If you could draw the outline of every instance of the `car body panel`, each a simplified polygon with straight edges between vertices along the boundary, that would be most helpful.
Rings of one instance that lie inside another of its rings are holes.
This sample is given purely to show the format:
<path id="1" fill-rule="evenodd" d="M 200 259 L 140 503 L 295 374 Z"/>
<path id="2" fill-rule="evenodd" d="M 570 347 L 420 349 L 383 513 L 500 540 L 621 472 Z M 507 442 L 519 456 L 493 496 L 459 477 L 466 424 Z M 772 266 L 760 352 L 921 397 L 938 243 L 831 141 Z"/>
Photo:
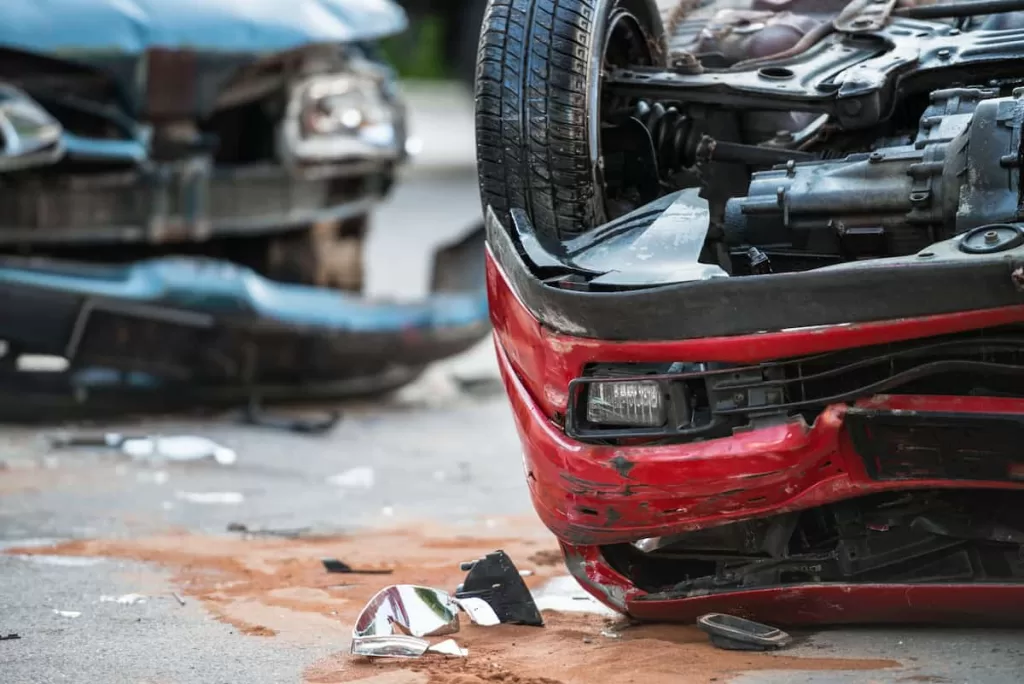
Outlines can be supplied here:
<path id="1" fill-rule="evenodd" d="M 1024 600 L 1024 586 L 1009 584 L 943 584 L 914 586 L 902 584 L 815 584 L 673 598 L 653 598 L 638 590 L 604 561 L 597 546 L 562 545 L 567 567 L 585 590 L 607 605 L 640 620 L 692 623 L 702 615 L 722 612 L 778 626 L 797 627 L 832 625 L 928 624 L 933 625 L 1018 627 L 1024 624 L 1024 616 L 1018 608 Z"/>
<path id="2" fill-rule="evenodd" d="M 285 51 L 312 44 L 342 43 L 373 40 L 402 31 L 406 25 L 405 11 L 390 0 L 147 0 L 10 0 L 4 4 L 4 21 L 0 28 L 0 46 L 67 59 L 89 59 L 117 55 L 139 55 L 152 48 L 181 49 L 199 52 L 224 53 L 268 53 Z"/>
<path id="3" fill-rule="evenodd" d="M 413 380 L 427 364 L 466 350 L 485 337 L 490 330 L 482 274 L 482 230 L 475 229 L 435 252 L 432 294 L 413 302 L 376 301 L 324 288 L 277 283 L 227 261 L 176 257 L 118 266 L 7 257 L 0 259 L 0 337 L 9 345 L 0 369 L 0 419 L 41 419 L 182 408 L 188 406 L 243 402 L 254 396 L 285 399 L 348 396 L 389 390 Z M 23 355 L 61 357 L 66 365 L 60 372 L 31 372 L 16 366 Z"/>
<path id="4" fill-rule="evenodd" d="M 569 385 L 590 363 L 702 361 L 749 363 L 1024 322 L 1024 305 L 1015 305 L 935 315 L 741 335 L 675 340 L 605 340 L 565 334 L 569 321 L 554 331 L 526 304 L 506 270 L 506 264 L 489 244 L 487 259 L 488 294 L 500 368 L 524 452 L 524 464 L 531 497 L 538 515 L 561 541 L 569 570 L 589 592 L 607 605 L 636 619 L 690 622 L 707 612 L 724 612 L 781 625 L 881 623 L 1022 624 L 1024 619 L 1017 607 L 1024 598 L 1024 585 L 994 583 L 914 585 L 892 583 L 852 584 L 827 583 L 751 589 L 651 595 L 637 587 L 602 557 L 602 546 L 628 543 L 821 506 L 879 492 L 970 488 L 1024 492 L 1024 483 L 1015 471 L 998 480 L 966 482 L 955 478 L 908 478 L 888 480 L 873 478 L 851 440 L 848 416 L 851 411 L 882 411 L 923 416 L 955 414 L 982 417 L 1024 417 L 1024 399 L 994 397 L 877 395 L 854 403 L 827 406 L 810 426 L 798 418 L 787 423 L 746 430 L 729 437 L 684 444 L 616 445 L 583 442 L 568 437 L 561 425 L 569 402 Z"/>

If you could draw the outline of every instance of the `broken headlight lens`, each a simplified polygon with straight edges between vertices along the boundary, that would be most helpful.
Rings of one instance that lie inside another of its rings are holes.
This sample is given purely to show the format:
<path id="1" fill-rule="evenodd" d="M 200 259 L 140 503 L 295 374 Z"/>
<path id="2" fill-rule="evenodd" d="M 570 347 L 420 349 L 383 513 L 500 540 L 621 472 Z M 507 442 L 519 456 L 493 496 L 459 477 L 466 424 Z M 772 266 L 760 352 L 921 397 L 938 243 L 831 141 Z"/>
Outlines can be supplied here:
<path id="1" fill-rule="evenodd" d="M 394 111 L 392 106 L 384 100 L 379 84 L 370 78 L 353 75 L 343 75 L 335 77 L 316 79 L 309 83 L 303 95 L 303 104 L 301 112 L 301 130 L 304 138 L 323 136 L 353 136 L 363 138 L 370 142 L 390 146 L 394 144 Z"/>
<path id="2" fill-rule="evenodd" d="M 282 128 L 284 140 L 282 154 L 287 159 L 309 162 L 327 162 L 361 158 L 397 158 L 402 156 L 405 144 L 403 110 L 394 93 L 389 90 L 386 75 L 367 66 L 348 72 L 313 76 L 294 88 Z"/>
<path id="3" fill-rule="evenodd" d="M 596 425 L 654 427 L 664 425 L 666 421 L 666 404 L 660 384 L 654 381 L 594 382 L 588 388 L 586 403 L 586 422 Z"/>

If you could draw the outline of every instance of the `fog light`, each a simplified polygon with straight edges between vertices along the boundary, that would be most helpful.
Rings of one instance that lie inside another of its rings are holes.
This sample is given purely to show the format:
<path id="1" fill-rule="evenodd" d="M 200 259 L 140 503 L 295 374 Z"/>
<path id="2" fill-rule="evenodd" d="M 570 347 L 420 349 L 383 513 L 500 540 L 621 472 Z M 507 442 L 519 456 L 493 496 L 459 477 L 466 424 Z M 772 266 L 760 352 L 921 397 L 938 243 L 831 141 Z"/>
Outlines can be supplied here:
<path id="1" fill-rule="evenodd" d="M 589 385 L 587 400 L 587 421 L 593 424 L 625 426 L 642 426 L 655 427 L 663 425 L 666 421 L 666 408 L 662 390 L 659 383 L 654 381 L 630 381 L 628 382 L 594 382 Z"/>

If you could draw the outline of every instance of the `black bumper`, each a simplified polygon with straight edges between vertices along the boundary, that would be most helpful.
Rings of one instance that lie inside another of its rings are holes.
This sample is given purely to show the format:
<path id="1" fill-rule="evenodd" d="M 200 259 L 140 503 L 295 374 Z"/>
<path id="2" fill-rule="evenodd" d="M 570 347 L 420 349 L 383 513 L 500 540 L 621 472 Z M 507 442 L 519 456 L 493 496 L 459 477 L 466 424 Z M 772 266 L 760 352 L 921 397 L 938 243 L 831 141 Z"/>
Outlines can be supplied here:
<path id="1" fill-rule="evenodd" d="M 324 289 L 275 283 L 229 263 L 210 260 L 163 259 L 126 266 L 104 266 L 7 258 L 0 260 L 0 337 L 8 346 L 0 361 L 0 420 L 44 420 L 234 404 L 257 398 L 285 400 L 366 395 L 392 390 L 413 380 L 428 364 L 466 350 L 490 333 L 483 279 L 483 230 L 479 229 L 435 253 L 433 293 L 424 301 L 409 303 L 374 302 Z M 28 355 L 62 357 L 68 364 L 62 371 L 26 370 L 21 362 Z"/>
<path id="2" fill-rule="evenodd" d="M 489 251 L 524 304 L 546 327 L 569 336 L 615 341 L 679 340 L 751 334 L 796 328 L 879 321 L 990 309 L 1024 304 L 1024 247 L 993 254 L 966 254 L 956 249 L 956 239 L 940 243 L 921 255 L 895 259 L 881 259 L 799 273 L 722 278 L 616 291 L 589 291 L 552 285 L 573 269 L 558 255 L 543 249 L 527 221 L 502 221 L 488 208 L 485 224 Z"/>

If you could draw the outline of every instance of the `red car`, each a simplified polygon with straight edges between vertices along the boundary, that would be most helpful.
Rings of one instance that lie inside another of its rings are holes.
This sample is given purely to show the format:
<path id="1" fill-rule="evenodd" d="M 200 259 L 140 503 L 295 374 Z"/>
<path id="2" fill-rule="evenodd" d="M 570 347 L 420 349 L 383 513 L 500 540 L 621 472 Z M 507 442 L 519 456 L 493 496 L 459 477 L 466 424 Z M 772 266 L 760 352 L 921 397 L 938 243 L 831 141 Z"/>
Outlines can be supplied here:
<path id="1" fill-rule="evenodd" d="M 664 17 L 652 0 L 491 0 L 482 35 L 477 84 L 477 132 L 480 180 L 487 221 L 489 298 L 499 360 L 525 454 L 525 472 L 538 515 L 561 541 L 569 570 L 597 599 L 635 618 L 691 621 L 704 612 L 723 612 L 782 625 L 891 622 L 1020 623 L 1024 620 L 1024 140 L 1024 66 L 1024 2 L 996 1 L 921 5 L 858 1 L 829 14 L 804 14 L 786 0 L 694 16 L 681 7 Z"/>

